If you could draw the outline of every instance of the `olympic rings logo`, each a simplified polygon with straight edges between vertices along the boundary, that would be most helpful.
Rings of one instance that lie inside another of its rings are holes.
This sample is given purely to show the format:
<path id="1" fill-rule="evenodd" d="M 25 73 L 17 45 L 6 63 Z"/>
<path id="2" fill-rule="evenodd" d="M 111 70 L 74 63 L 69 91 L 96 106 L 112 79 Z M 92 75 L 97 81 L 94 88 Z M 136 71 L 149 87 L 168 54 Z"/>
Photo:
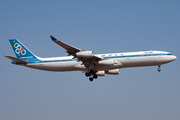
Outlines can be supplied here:
<path id="1" fill-rule="evenodd" d="M 15 43 L 14 46 L 15 49 L 16 47 L 15 52 L 15 53 L 19 55 L 20 56 L 25 55 L 26 54 L 26 50 L 25 52 L 24 48 L 20 47 L 22 46 L 18 44 L 20 43 Z"/>

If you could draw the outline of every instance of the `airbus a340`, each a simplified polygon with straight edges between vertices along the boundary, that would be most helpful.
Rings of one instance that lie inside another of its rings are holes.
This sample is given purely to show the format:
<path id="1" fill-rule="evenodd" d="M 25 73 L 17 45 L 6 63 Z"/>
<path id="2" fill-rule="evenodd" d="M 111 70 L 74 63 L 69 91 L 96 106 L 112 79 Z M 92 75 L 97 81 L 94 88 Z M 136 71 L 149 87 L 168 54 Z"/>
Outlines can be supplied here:
<path id="1" fill-rule="evenodd" d="M 59 72 L 68 71 L 81 71 L 85 72 L 85 76 L 89 77 L 89 80 L 92 81 L 98 78 L 98 76 L 105 76 L 106 74 L 117 75 L 118 75 L 120 71 L 119 69 L 122 68 L 130 67 L 151 66 L 158 66 L 158 71 L 161 72 L 160 65 L 165 64 L 175 60 L 177 57 L 168 52 L 160 51 L 149 51 L 131 52 L 119 53 L 99 54 L 95 54 L 94 55 L 92 51 L 82 50 L 80 49 L 67 44 L 59 40 L 52 36 L 50 36 L 52 40 L 53 41 L 57 44 L 65 49 L 69 56 L 63 57 L 42 58 L 35 55 L 18 40 L 16 39 L 10 39 L 10 44 L 11 44 L 17 58 L 10 56 L 4 56 L 6 57 L 10 59 L 11 59 L 13 64 L 19 65 L 36 69 L 50 71 L 55 71 Z"/>

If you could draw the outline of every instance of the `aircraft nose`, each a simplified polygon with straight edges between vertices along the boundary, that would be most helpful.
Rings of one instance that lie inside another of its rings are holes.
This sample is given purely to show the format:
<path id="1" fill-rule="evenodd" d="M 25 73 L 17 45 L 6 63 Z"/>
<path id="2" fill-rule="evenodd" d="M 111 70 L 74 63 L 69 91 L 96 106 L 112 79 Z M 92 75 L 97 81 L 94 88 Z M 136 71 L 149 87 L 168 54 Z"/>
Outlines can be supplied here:
<path id="1" fill-rule="evenodd" d="M 173 60 L 177 59 L 177 57 L 175 56 L 173 56 Z"/>
<path id="2" fill-rule="evenodd" d="M 175 60 L 176 59 L 178 58 L 174 55 L 170 55 L 172 56 L 167 56 L 166 60 L 169 62 L 171 62 Z"/>

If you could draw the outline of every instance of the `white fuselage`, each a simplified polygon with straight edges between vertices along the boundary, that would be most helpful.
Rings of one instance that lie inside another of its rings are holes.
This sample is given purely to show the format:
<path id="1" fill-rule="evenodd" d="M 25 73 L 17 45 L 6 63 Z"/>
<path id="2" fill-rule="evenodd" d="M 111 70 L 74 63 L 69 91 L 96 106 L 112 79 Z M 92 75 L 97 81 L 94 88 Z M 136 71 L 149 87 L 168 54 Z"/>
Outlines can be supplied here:
<path id="1" fill-rule="evenodd" d="M 138 52 L 133 52 L 119 53 L 101 54 L 94 55 L 105 59 L 113 59 L 117 63 L 111 66 L 107 66 L 95 65 L 93 68 L 93 70 L 98 70 L 96 71 L 105 70 L 118 69 L 127 67 L 131 67 L 150 66 L 161 65 L 167 63 L 168 63 L 176 59 L 176 56 L 172 55 L 168 52 L 160 51 L 142 51 Z M 28 61 L 30 62 L 26 65 L 24 65 L 24 66 L 37 69 L 51 71 L 88 71 L 89 68 L 85 67 L 85 65 L 80 61 L 77 60 L 79 59 L 73 59 L 73 56 L 70 56 L 66 57 L 62 57 L 44 58 L 39 58 L 38 56 L 39 61 Z"/>

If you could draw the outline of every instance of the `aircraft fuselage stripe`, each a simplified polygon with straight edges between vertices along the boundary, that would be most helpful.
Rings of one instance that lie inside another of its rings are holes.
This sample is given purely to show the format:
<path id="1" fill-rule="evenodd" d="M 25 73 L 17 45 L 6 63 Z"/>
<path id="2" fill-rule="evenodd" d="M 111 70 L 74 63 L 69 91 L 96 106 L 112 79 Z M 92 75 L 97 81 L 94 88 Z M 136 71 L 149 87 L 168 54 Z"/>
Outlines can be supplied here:
<path id="1" fill-rule="evenodd" d="M 103 58 L 103 55 L 101 56 L 102 58 L 107 59 L 123 58 L 127 58 L 138 57 L 143 57 L 158 56 L 171 56 L 171 53 L 170 55 L 167 53 L 163 54 L 165 53 L 161 54 L 147 54 L 133 55 L 129 55 L 115 56 L 117 55 L 113 56 L 112 55 L 105 57 L 105 55 Z M 62 59 L 58 60 L 46 60 L 42 61 L 44 60 L 35 61 L 31 61 L 27 62 L 31 64 L 32 63 L 42 63 L 57 62 L 63 62 L 74 61 L 78 61 L 78 59 L 65 59 L 61 60 Z"/>

